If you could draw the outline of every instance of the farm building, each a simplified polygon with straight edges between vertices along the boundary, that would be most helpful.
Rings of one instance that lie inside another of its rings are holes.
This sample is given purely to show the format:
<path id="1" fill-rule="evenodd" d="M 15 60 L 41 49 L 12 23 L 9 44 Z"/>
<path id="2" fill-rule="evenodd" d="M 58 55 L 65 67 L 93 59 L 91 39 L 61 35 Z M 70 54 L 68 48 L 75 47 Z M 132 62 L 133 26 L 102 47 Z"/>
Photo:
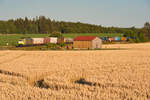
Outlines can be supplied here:
<path id="1" fill-rule="evenodd" d="M 76 49 L 91 49 L 102 48 L 102 41 L 99 37 L 93 36 L 79 36 L 74 39 L 73 47 Z"/>

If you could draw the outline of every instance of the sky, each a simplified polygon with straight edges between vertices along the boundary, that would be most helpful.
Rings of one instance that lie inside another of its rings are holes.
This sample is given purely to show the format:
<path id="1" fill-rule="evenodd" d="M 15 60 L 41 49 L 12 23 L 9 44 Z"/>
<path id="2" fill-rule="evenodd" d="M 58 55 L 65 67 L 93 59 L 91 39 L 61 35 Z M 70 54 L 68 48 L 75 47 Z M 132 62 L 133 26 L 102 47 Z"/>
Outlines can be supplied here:
<path id="1" fill-rule="evenodd" d="M 81 22 L 86 23 L 100 25 L 104 26 L 125 27 L 133 27 L 131 26 L 139 27 L 143 27 L 145 22 L 149 21 L 150 23 L 150 0 L 0 0 L 0 20 L 6 20 L 11 19 L 22 18 L 26 17 L 33 18 L 37 16 L 45 16 L 52 19 L 52 20 L 61 21 Z"/>

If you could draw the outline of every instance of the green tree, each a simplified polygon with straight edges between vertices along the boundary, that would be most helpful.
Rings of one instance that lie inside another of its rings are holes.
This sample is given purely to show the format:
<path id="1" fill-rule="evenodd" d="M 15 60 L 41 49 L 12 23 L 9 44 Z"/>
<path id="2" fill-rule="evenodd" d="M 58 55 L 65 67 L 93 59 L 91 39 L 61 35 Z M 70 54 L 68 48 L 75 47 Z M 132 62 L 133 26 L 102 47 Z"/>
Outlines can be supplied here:
<path id="1" fill-rule="evenodd" d="M 148 40 L 150 40 L 150 23 L 148 22 L 146 22 L 143 29 L 142 30 L 143 33 L 145 38 Z"/>
<path id="2" fill-rule="evenodd" d="M 61 32 L 58 32 L 56 31 L 52 33 L 52 35 L 51 33 L 49 37 L 60 37 L 58 38 L 63 37 Z"/>
<path id="3" fill-rule="evenodd" d="M 133 27 L 130 28 L 126 28 L 112 27 L 104 27 L 100 25 L 95 25 L 78 22 L 76 23 L 70 22 L 58 21 L 52 20 L 44 16 L 40 16 L 32 19 L 28 19 L 26 16 L 23 20 L 23 18 L 19 18 L 15 20 L 1 21 L 0 22 L 0 33 L 4 33 L 2 34 L 9 33 L 16 33 L 20 34 L 25 33 L 23 34 L 29 33 L 27 34 L 34 33 L 39 33 L 44 34 L 42 33 L 52 34 L 54 32 L 60 32 L 64 34 L 67 33 L 111 33 L 116 33 L 120 34 L 121 33 L 125 34 L 129 34 L 133 35 L 133 33 L 137 33 L 142 29 Z M 149 33 L 148 26 L 149 28 L 149 23 L 146 23 L 144 28 L 143 29 L 145 30 L 143 30 L 146 35 L 145 34 L 146 38 L 148 33 Z"/>

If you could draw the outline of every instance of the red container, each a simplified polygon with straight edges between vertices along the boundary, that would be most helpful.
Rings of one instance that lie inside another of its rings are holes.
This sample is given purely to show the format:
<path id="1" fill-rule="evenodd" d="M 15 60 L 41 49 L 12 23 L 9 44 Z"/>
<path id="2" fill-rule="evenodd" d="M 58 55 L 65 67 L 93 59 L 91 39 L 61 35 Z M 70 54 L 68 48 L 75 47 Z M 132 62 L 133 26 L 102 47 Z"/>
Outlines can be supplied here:
<path id="1" fill-rule="evenodd" d="M 111 42 L 115 40 L 115 38 L 114 37 L 110 37 L 109 40 Z"/>
<path id="2" fill-rule="evenodd" d="M 59 43 L 64 43 L 64 38 L 62 37 L 60 38 L 58 38 L 58 43 L 61 44 Z"/>
<path id="3" fill-rule="evenodd" d="M 44 44 L 50 43 L 50 38 L 44 38 Z"/>

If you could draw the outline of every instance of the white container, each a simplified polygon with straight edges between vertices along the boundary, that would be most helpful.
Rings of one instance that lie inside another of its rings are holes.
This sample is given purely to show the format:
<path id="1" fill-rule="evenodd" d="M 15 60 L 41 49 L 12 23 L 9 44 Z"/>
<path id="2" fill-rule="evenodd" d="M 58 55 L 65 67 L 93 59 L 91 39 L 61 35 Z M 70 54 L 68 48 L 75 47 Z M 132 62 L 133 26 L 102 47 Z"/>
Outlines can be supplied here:
<path id="1" fill-rule="evenodd" d="M 32 38 L 33 40 L 33 44 L 38 45 L 39 44 L 43 44 L 44 42 L 44 38 Z"/>
<path id="2" fill-rule="evenodd" d="M 50 39 L 50 43 L 58 44 L 57 43 L 58 38 L 56 37 L 51 37 Z"/>
<path id="3" fill-rule="evenodd" d="M 71 38 L 64 38 L 64 42 L 73 42 L 73 39 Z"/>

